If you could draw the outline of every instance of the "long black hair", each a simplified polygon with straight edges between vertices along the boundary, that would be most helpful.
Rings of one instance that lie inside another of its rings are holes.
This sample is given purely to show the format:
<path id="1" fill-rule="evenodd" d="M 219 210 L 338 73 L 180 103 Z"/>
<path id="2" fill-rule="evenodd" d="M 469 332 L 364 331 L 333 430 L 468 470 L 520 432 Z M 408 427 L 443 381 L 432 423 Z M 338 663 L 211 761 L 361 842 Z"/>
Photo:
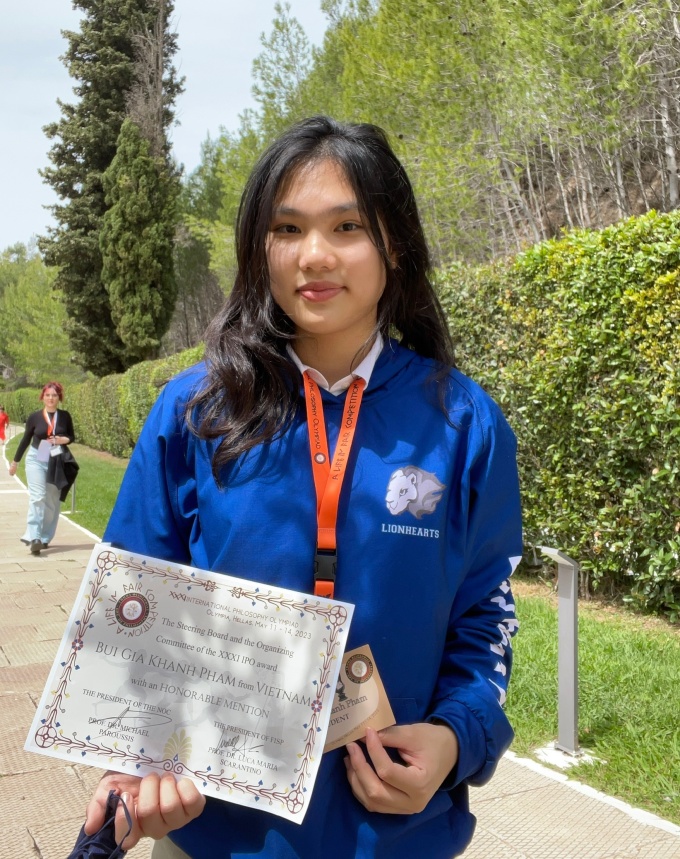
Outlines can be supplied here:
<path id="1" fill-rule="evenodd" d="M 452 344 L 443 312 L 429 278 L 430 257 L 413 191 L 405 170 L 390 147 L 384 131 L 375 125 L 340 123 L 323 115 L 301 121 L 287 130 L 264 152 L 249 178 L 241 200 L 236 227 L 237 274 L 231 294 L 206 331 L 207 382 L 186 407 L 189 425 L 201 439 L 221 439 L 213 459 L 213 471 L 217 480 L 221 467 L 257 444 L 271 440 L 287 429 L 298 405 L 299 373 L 286 355 L 285 345 L 295 338 L 294 325 L 272 298 L 267 260 L 267 241 L 274 207 L 287 182 L 301 166 L 330 159 L 341 168 L 356 195 L 361 217 L 385 264 L 386 284 L 377 308 L 377 328 L 385 338 L 397 332 L 402 345 L 436 361 L 445 369 L 454 365 Z"/>

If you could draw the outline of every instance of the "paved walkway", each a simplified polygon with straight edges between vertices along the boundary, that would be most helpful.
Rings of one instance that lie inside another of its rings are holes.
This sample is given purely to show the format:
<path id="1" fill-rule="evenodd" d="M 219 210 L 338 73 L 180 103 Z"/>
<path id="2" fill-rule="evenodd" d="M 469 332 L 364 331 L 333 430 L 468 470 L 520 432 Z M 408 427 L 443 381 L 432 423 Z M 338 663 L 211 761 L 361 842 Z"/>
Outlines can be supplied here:
<path id="1" fill-rule="evenodd" d="M 26 736 L 96 538 L 62 516 L 53 546 L 34 558 L 18 538 L 24 529 L 28 495 L 18 480 L 9 477 L 5 461 L 0 459 L 0 724 L 0 859 L 65 859 L 72 848 L 84 816 L 84 809 L 101 771 L 22 751 Z M 529 761 L 507 755 L 489 786 L 471 791 L 473 809 L 478 818 L 478 832 L 464 859 L 680 859 L 680 827 L 633 809 Z M 145 840 L 127 854 L 132 859 L 149 859 L 151 843 Z"/>

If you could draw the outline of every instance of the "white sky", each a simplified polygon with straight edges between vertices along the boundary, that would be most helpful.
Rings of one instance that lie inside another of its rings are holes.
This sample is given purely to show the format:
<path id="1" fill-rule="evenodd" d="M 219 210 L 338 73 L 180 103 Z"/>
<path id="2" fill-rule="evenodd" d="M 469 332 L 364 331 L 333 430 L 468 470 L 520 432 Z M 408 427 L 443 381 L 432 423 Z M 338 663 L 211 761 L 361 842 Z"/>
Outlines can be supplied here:
<path id="1" fill-rule="evenodd" d="M 31 0 L 27 2 L 0 2 L 2 25 L 0 29 L 0 251 L 17 242 L 28 242 L 33 235 L 43 233 L 52 216 L 42 207 L 57 202 L 56 196 L 36 171 L 48 165 L 47 153 L 50 143 L 41 131 L 44 125 L 59 118 L 58 97 L 67 103 L 75 100 L 71 89 L 73 84 L 59 58 L 67 47 L 60 30 L 78 28 L 79 14 L 72 9 L 70 0 Z M 238 114 L 254 104 L 250 90 L 252 85 L 251 64 L 261 50 L 260 33 L 270 32 L 275 0 L 175 0 L 174 26 L 179 38 L 179 50 L 174 60 L 180 75 L 185 75 L 185 91 L 175 104 L 180 125 L 171 130 L 175 157 L 190 172 L 200 161 L 200 145 L 208 135 L 216 137 L 221 126 L 234 131 L 238 126 Z M 319 0 L 289 0 L 292 13 L 300 22 L 312 44 L 321 44 L 326 20 L 319 8 Z"/>

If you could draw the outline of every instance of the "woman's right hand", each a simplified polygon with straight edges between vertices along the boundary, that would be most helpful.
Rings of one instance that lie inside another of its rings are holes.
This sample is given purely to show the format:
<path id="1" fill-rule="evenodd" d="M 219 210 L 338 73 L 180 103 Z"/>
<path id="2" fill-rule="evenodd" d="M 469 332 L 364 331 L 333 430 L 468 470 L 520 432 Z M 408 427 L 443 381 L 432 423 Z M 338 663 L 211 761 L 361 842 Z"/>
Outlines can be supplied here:
<path id="1" fill-rule="evenodd" d="M 14 476 L 16 474 L 17 468 L 17 463 L 12 461 L 9 465 L 9 472 L 10 476 Z"/>
<path id="2" fill-rule="evenodd" d="M 113 790 L 123 798 L 132 819 L 132 830 L 122 846 L 126 851 L 135 846 L 142 837 L 163 838 L 169 832 L 182 827 L 201 814 L 205 805 L 205 798 L 190 779 L 183 778 L 178 783 L 170 773 L 160 777 L 155 773 L 142 778 L 109 771 L 101 780 L 87 808 L 85 826 L 85 834 L 92 835 L 103 825 L 109 792 Z M 115 832 L 116 843 L 120 843 L 127 831 L 128 827 L 123 806 L 119 803 L 116 811 Z"/>

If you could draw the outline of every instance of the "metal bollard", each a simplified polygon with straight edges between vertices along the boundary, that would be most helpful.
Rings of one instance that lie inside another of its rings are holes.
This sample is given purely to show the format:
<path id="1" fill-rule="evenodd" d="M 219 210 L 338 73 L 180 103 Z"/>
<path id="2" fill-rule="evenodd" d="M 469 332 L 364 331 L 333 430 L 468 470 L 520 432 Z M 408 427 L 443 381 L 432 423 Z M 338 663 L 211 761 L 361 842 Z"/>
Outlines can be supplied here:
<path id="1" fill-rule="evenodd" d="M 578 596 L 579 564 L 557 549 L 538 545 L 537 550 L 557 563 L 558 575 L 558 737 L 554 747 L 574 756 L 582 755 L 578 740 Z"/>

